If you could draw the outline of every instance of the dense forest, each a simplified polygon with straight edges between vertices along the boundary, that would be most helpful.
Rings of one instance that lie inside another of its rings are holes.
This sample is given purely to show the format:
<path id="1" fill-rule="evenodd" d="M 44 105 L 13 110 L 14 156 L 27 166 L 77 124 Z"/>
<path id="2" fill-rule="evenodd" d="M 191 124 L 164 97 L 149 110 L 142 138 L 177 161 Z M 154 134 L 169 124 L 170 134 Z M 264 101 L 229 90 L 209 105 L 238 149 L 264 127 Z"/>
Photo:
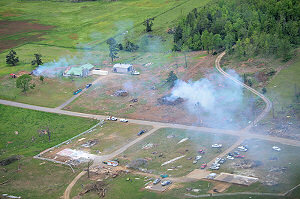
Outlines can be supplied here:
<path id="1" fill-rule="evenodd" d="M 209 4 L 202 8 L 192 10 L 178 25 L 175 29 L 174 38 L 174 50 L 178 51 L 183 50 L 206 50 L 209 52 L 220 51 L 224 49 L 231 53 L 235 53 L 237 56 L 248 57 L 258 55 L 275 55 L 286 60 L 291 59 L 292 51 L 300 42 L 299 36 L 300 34 L 300 23 L 299 19 L 300 13 L 300 0 L 219 0 Z"/>

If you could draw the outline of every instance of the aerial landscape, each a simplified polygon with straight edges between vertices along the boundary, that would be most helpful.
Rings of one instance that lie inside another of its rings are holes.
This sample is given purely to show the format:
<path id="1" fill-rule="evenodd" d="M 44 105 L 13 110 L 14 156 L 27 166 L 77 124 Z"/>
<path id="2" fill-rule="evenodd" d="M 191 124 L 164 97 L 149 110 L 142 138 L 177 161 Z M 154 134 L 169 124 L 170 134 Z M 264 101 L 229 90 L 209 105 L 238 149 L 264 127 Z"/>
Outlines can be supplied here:
<path id="1" fill-rule="evenodd" d="M 18 198 L 27 199 L 154 199 L 205 198 L 228 199 L 300 199 L 300 1 L 296 0 L 0 0 L 0 199 Z"/>

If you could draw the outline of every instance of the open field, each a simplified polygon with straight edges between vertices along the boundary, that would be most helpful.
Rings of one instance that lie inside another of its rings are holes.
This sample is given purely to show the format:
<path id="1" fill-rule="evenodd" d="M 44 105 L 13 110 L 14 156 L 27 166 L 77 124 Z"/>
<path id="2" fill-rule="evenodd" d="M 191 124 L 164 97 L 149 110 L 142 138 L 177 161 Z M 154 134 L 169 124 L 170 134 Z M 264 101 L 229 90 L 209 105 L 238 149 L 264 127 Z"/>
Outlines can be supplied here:
<path id="1" fill-rule="evenodd" d="M 245 155 L 245 159 L 241 159 L 229 160 L 221 167 L 221 171 L 223 171 L 242 175 L 251 176 L 259 178 L 259 182 L 251 185 L 249 187 L 233 185 L 226 192 L 239 192 L 243 191 L 264 192 L 276 192 L 283 193 L 288 190 L 292 188 L 300 183 L 299 178 L 300 174 L 299 170 L 300 162 L 300 158 L 296 151 L 300 148 L 276 143 L 253 139 L 250 140 L 246 140 L 243 144 L 248 146 L 249 150 L 246 152 L 241 152 L 242 155 Z M 273 146 L 277 146 L 281 148 L 279 152 L 272 149 Z"/>
<path id="2" fill-rule="evenodd" d="M 0 134 L 1 138 L 0 145 L 0 150 L 1 160 L 14 155 L 20 155 L 21 159 L 8 165 L 0 167 L 0 187 L 0 194 L 7 193 L 25 198 L 59 198 L 62 194 L 68 183 L 77 175 L 77 170 L 74 174 L 69 167 L 33 159 L 30 157 L 46 149 L 70 138 L 86 130 L 98 122 L 94 120 L 60 115 L 36 111 L 0 105 Z M 46 127 L 49 127 L 52 131 L 50 143 L 47 135 L 39 136 L 38 131 Z M 20 165 L 20 170 L 17 169 Z"/>
<path id="3" fill-rule="evenodd" d="M 12 155 L 16 155 L 33 156 L 46 149 L 70 138 L 88 129 L 98 122 L 95 120 L 73 117 L 42 112 L 18 108 L 8 106 L 0 105 L 0 114 L 1 118 L 0 133 L 1 139 L 0 143 L 1 155 L 1 159 L 5 158 Z M 48 141 L 48 136 L 46 135 L 39 136 L 38 131 L 48 127 L 52 131 L 51 136 L 51 142 Z"/>
<path id="4" fill-rule="evenodd" d="M 63 145 L 51 151 L 44 154 L 43 157 L 45 157 L 61 161 L 66 161 L 67 157 L 58 155 L 59 152 L 65 149 L 72 149 L 78 151 L 82 151 L 90 154 L 101 155 L 109 154 L 118 149 L 122 146 L 129 142 L 134 140 L 137 136 L 138 132 L 143 129 L 149 131 L 152 126 L 138 125 L 127 123 L 122 123 L 118 122 L 106 122 L 101 126 L 96 127 L 93 131 L 87 134 L 81 136 L 77 138 L 71 142 Z M 81 146 L 85 144 L 87 146 Z"/>
<path id="5" fill-rule="evenodd" d="M 116 34 L 122 33 L 129 29 L 142 23 L 146 18 L 156 16 L 172 8 L 176 8 L 164 14 L 157 17 L 153 28 L 155 34 L 166 34 L 167 28 L 174 27 L 179 12 L 183 16 L 194 8 L 206 4 L 209 0 L 196 1 L 198 0 L 175 0 L 162 2 L 159 0 L 145 0 L 139 1 L 135 0 L 111 2 L 103 1 L 72 3 L 67 1 L 57 2 L 47 1 L 39 2 L 25 1 L 21 4 L 17 1 L 10 1 L 6 0 L 1 2 L 0 6 L 1 20 L 13 20 L 17 21 L 22 20 L 33 20 L 41 24 L 54 26 L 55 28 L 46 32 L 48 34 L 39 37 L 44 39 L 41 43 L 48 45 L 54 45 L 68 47 L 75 47 L 79 44 L 88 43 L 96 44 L 103 41 Z M 145 28 L 141 25 L 138 28 L 131 32 L 132 38 L 137 38 Z M 13 32 L 5 36 L 16 37 L 20 34 Z M 37 30 L 26 33 L 27 35 L 33 32 L 41 32 Z M 5 39 L 4 34 L 0 39 Z M 99 14 L 99 9 L 102 12 Z"/>
<path id="6" fill-rule="evenodd" d="M 209 162 L 220 153 L 234 143 L 237 138 L 233 136 L 223 135 L 217 135 L 192 131 L 187 131 L 175 129 L 161 129 L 153 135 L 146 138 L 140 143 L 133 146 L 123 153 L 119 155 L 119 160 L 123 166 L 138 158 L 145 159 L 147 163 L 136 167 L 148 170 L 155 174 L 160 174 L 165 173 L 171 176 L 182 176 L 192 171 L 197 168 L 200 168 L 201 164 Z M 180 156 L 185 156 L 180 159 L 168 164 L 161 166 L 163 163 Z M 211 148 L 211 144 L 220 143 L 224 145 L 221 149 Z M 203 156 L 196 164 L 192 164 L 198 154 Z M 184 138 L 189 138 L 188 140 L 182 143 L 177 143 Z M 201 149 L 204 150 L 206 154 L 200 154 L 197 152 Z"/>
<path id="7" fill-rule="evenodd" d="M 31 89 L 25 93 L 23 93 L 20 88 L 16 88 L 16 79 L 13 79 L 7 76 L 0 78 L 0 98 L 8 100 L 20 102 L 28 104 L 31 104 L 48 107 L 56 107 L 60 105 L 73 96 L 73 92 L 79 88 L 84 88 L 86 84 L 92 82 L 95 77 L 82 78 L 72 81 L 67 78 L 57 78 L 53 79 L 49 78 L 45 78 L 43 82 L 40 81 L 38 77 L 34 77 L 33 80 L 36 86 L 34 89 Z"/>
<path id="8" fill-rule="evenodd" d="M 49 199 L 58 198 L 63 195 L 64 190 L 71 181 L 80 171 L 76 170 L 74 174 L 69 167 L 58 164 L 50 163 L 30 158 L 32 157 L 27 157 L 20 160 L 9 165 L 0 167 L 0 173 L 1 177 L 0 182 L 1 183 L 0 192 L 1 195 L 5 193 L 16 196 L 20 196 L 23 198 L 42 198 Z M 18 166 L 20 163 L 20 170 L 18 170 Z"/>

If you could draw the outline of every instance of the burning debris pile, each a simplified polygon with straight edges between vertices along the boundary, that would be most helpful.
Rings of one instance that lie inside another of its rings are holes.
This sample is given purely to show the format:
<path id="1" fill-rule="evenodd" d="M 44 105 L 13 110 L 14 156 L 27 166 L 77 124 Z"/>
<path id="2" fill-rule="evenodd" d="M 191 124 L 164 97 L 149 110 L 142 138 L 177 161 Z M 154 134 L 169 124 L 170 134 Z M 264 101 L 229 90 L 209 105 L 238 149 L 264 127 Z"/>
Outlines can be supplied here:
<path id="1" fill-rule="evenodd" d="M 116 91 L 115 91 L 113 95 L 114 96 L 119 96 L 124 97 L 128 96 L 128 92 L 125 90 L 121 89 Z"/>
<path id="2" fill-rule="evenodd" d="M 180 97 L 173 97 L 170 95 L 166 95 L 162 97 L 157 99 L 158 103 L 161 105 L 168 105 L 175 106 L 184 102 L 184 99 Z"/>

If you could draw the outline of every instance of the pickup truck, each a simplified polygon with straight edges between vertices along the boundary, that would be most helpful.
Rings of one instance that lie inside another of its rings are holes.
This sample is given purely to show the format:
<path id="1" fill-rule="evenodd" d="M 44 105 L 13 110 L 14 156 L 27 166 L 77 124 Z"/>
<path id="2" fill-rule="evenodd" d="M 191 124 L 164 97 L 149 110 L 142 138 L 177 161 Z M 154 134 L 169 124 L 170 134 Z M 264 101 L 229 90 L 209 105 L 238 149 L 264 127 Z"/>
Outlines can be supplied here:
<path id="1" fill-rule="evenodd" d="M 78 89 L 72 93 L 74 94 L 72 95 L 76 95 L 82 91 L 82 89 Z"/>

